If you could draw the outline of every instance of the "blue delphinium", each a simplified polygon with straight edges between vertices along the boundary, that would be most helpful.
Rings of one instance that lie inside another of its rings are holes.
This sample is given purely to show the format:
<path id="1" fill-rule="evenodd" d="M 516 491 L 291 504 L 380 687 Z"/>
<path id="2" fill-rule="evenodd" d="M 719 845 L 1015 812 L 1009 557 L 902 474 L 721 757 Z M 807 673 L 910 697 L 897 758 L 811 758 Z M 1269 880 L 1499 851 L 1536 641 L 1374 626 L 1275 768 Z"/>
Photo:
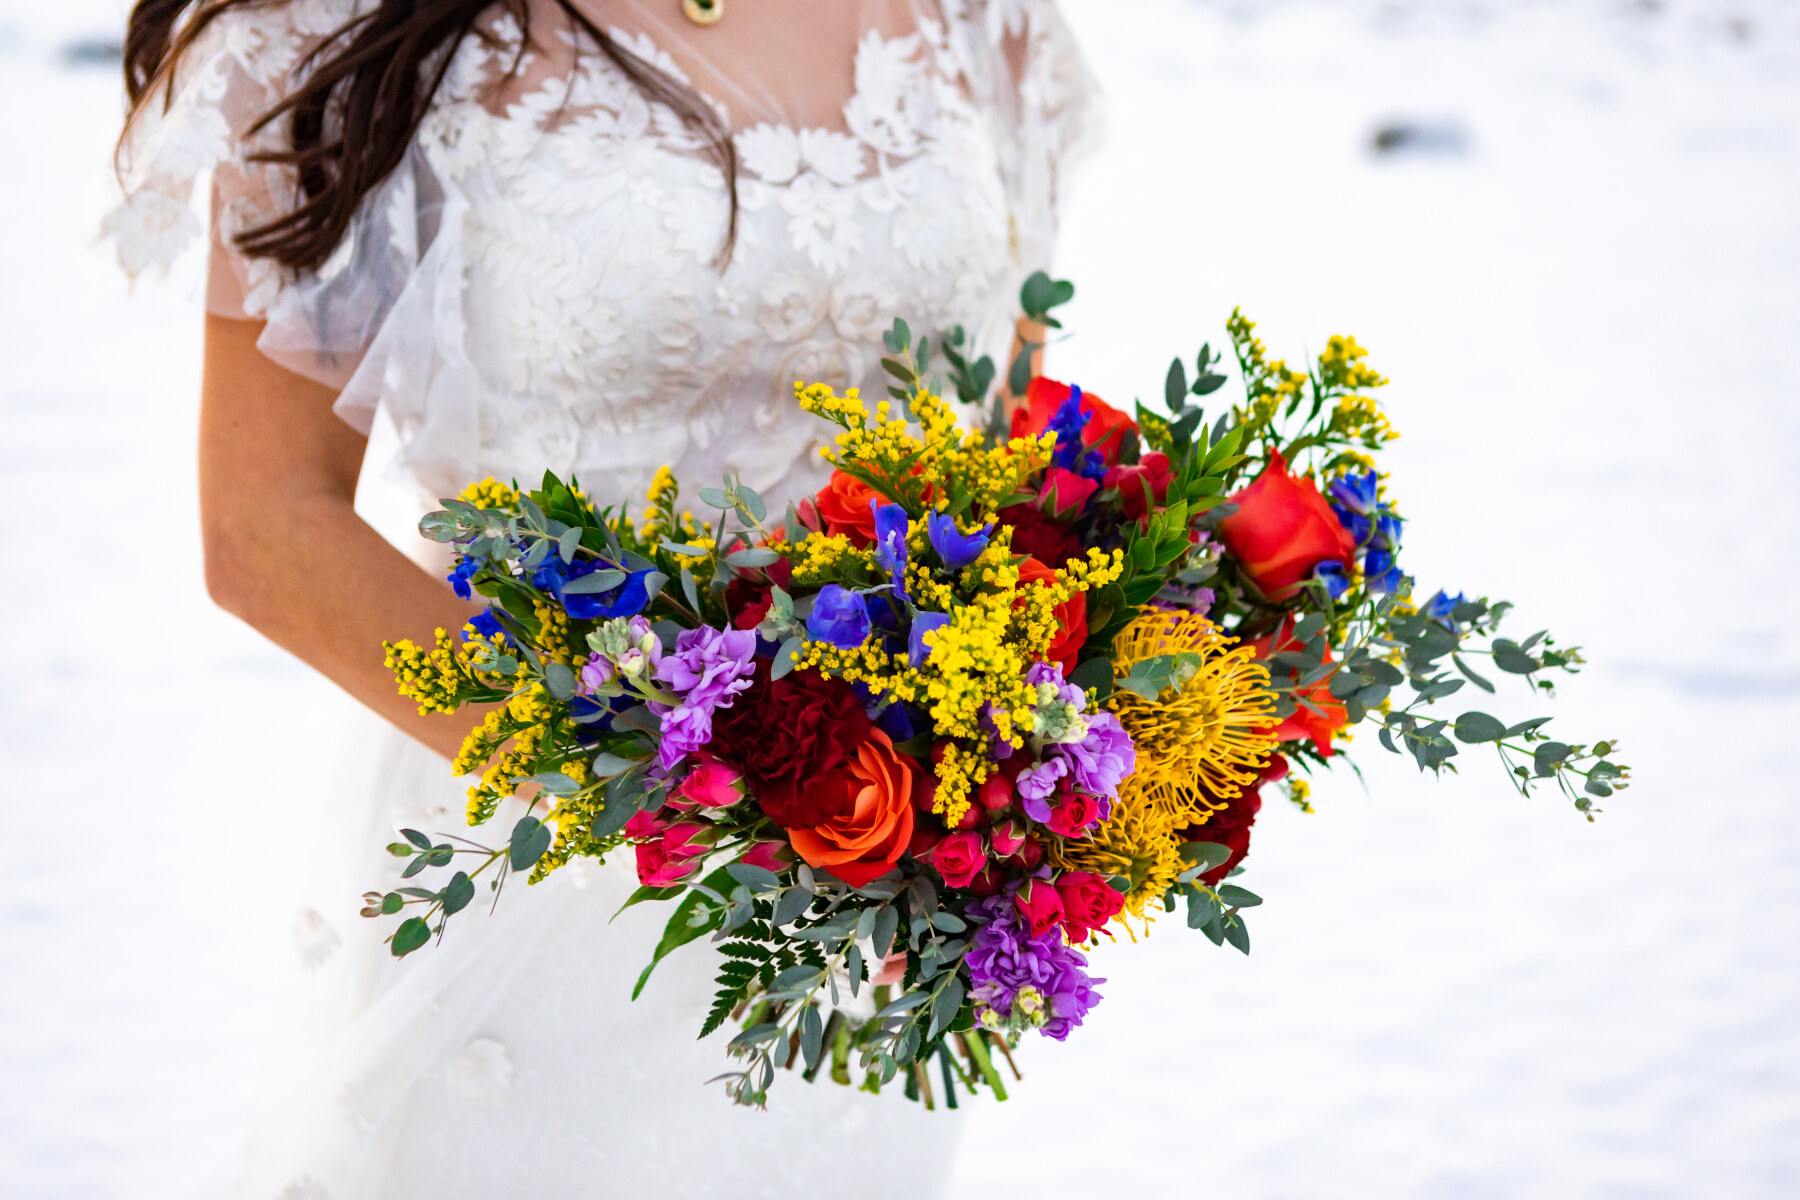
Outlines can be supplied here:
<path id="1" fill-rule="evenodd" d="M 1046 426 L 1046 432 L 1057 435 L 1057 444 L 1052 456 L 1052 465 L 1066 469 L 1089 478 L 1100 479 L 1106 472 L 1105 458 L 1099 451 L 1084 449 L 1083 434 L 1093 415 L 1083 411 L 1081 406 L 1083 395 L 1079 386 L 1071 385 L 1070 395 L 1057 409 Z"/>
<path id="2" fill-rule="evenodd" d="M 571 618 L 593 620 L 635 616 L 649 604 L 648 570 L 627 573 L 623 581 L 605 592 L 570 592 L 566 590 L 569 583 L 602 570 L 622 570 L 619 566 L 600 559 L 579 559 L 567 564 L 553 554 L 532 573 L 531 581 L 536 587 L 553 594 Z"/>
<path id="3" fill-rule="evenodd" d="M 959 532 L 954 518 L 947 514 L 932 512 L 926 518 L 930 543 L 945 567 L 952 570 L 959 570 L 974 562 L 987 548 L 993 528 L 992 522 L 969 534 Z"/>
<path id="4" fill-rule="evenodd" d="M 870 504 L 875 520 L 875 551 L 878 564 L 889 572 L 896 594 L 905 598 L 905 571 L 907 563 L 907 538 L 909 522 L 905 509 L 899 504 L 881 504 L 878 499 L 871 499 Z"/>
<path id="5" fill-rule="evenodd" d="M 909 665 L 915 669 L 923 666 L 929 657 L 930 651 L 924 640 L 926 634 L 950 624 L 950 616 L 938 613 L 921 611 L 914 614 L 909 636 Z"/>
<path id="6" fill-rule="evenodd" d="M 1452 597 L 1440 589 L 1426 602 L 1421 611 L 1424 615 L 1449 627 L 1453 630 L 1460 630 L 1460 622 L 1455 619 L 1454 612 L 1457 606 L 1466 602 L 1464 595 L 1460 592 Z"/>
<path id="7" fill-rule="evenodd" d="M 826 642 L 840 649 L 853 649 L 862 645 L 870 635 L 872 627 L 870 613 L 863 595 L 836 584 L 827 584 L 818 593 L 807 621 L 808 632 L 813 639 Z"/>
<path id="8" fill-rule="evenodd" d="M 482 610 L 466 623 L 477 634 L 493 643 L 503 638 L 509 638 L 502 624 L 491 608 Z"/>
<path id="9" fill-rule="evenodd" d="M 1403 520 L 1379 499 L 1379 474 L 1372 469 L 1359 474 L 1349 474 L 1331 483 L 1328 488 L 1332 508 L 1340 523 L 1352 536 L 1363 553 L 1362 567 L 1368 590 L 1373 593 L 1388 593 L 1397 590 L 1406 577 L 1397 564 Z M 1342 570 L 1331 577 L 1322 565 L 1319 577 L 1325 578 L 1334 600 L 1349 586 Z"/>
<path id="10" fill-rule="evenodd" d="M 480 561 L 466 556 L 459 556 L 447 579 L 458 597 L 465 600 L 472 600 L 471 578 L 481 565 Z"/>
<path id="11" fill-rule="evenodd" d="M 1396 565 L 1394 551 L 1371 549 L 1365 556 L 1363 564 L 1367 589 L 1372 593 L 1384 594 L 1396 591 L 1407 576 Z"/>
<path id="12" fill-rule="evenodd" d="M 1342 597 L 1349 588 L 1349 581 L 1344 563 L 1333 560 L 1319 563 L 1315 569 L 1315 577 L 1325 583 L 1329 595 L 1334 601 Z"/>

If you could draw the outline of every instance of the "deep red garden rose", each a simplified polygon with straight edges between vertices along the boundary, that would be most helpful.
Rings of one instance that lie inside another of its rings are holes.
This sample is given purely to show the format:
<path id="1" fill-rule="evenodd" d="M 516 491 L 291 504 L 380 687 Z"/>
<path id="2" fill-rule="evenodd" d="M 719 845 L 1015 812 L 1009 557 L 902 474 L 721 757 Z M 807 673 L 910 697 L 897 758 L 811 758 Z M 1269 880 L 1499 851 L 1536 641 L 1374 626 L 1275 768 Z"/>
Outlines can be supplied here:
<path id="1" fill-rule="evenodd" d="M 1057 520 L 1030 504 L 1020 504 L 1001 509 L 997 515 L 1000 523 L 1013 527 L 1011 546 L 1014 553 L 1028 555 L 1044 563 L 1059 567 L 1071 558 L 1080 556 L 1082 549 L 1080 542 L 1065 523 Z"/>
<path id="2" fill-rule="evenodd" d="M 1172 468 L 1169 458 L 1161 452 L 1152 451 L 1143 455 L 1138 464 L 1115 466 L 1109 469 L 1103 479 L 1103 486 L 1120 490 L 1124 515 L 1131 520 L 1146 521 L 1149 507 L 1165 503 L 1172 478 Z"/>
<path id="3" fill-rule="evenodd" d="M 1113 888 L 1102 876 L 1094 872 L 1080 871 L 1063 874 L 1055 883 L 1063 903 L 1065 934 L 1071 942 L 1084 942 L 1123 910 L 1125 896 Z"/>
<path id="4" fill-rule="evenodd" d="M 912 801 L 917 761 L 894 750 L 891 739 L 882 730 L 871 728 L 842 766 L 816 782 L 811 789 L 836 792 L 842 798 L 829 805 L 830 816 L 809 828 L 790 828 L 789 837 L 795 851 L 812 867 L 828 870 L 853 887 L 860 887 L 893 869 L 912 841 L 915 817 Z"/>
<path id="5" fill-rule="evenodd" d="M 756 682 L 730 709 L 717 710 L 710 752 L 742 769 L 762 810 L 778 823 L 789 829 L 813 827 L 839 815 L 848 801 L 841 787 L 828 786 L 874 730 L 853 688 L 843 681 L 800 670 L 770 682 L 766 662 L 759 664 Z"/>
<path id="6" fill-rule="evenodd" d="M 1087 601 L 1085 592 L 1076 592 L 1053 611 L 1060 630 L 1046 649 L 1046 659 L 1060 666 L 1065 675 L 1074 670 L 1081 650 L 1088 638 Z M 1035 558 L 1027 557 L 1019 566 L 1021 583 L 1043 583 L 1054 582 L 1054 572 Z"/>
<path id="7" fill-rule="evenodd" d="M 1041 936 L 1057 926 L 1065 918 L 1062 896 L 1056 887 L 1042 880 L 1033 878 L 1027 880 L 1015 894 L 1015 904 L 1020 914 L 1030 926 L 1033 936 Z"/>
<path id="8" fill-rule="evenodd" d="M 875 523 L 870 500 L 883 500 L 878 492 L 841 471 L 834 469 L 826 487 L 815 496 L 816 508 L 829 534 L 848 536 L 855 546 L 865 549 L 874 544 L 875 536 Z"/>
<path id="9" fill-rule="evenodd" d="M 1321 562 L 1334 561 L 1347 564 L 1353 559 L 1357 544 L 1310 479 L 1293 475 L 1277 450 L 1264 470 L 1250 485 L 1229 497 L 1239 508 L 1219 523 L 1219 536 L 1226 549 L 1238 560 L 1242 574 L 1270 599 L 1283 599 L 1293 594 Z"/>
<path id="10" fill-rule="evenodd" d="M 1272 735 L 1278 742 L 1309 738 L 1323 757 L 1331 757 L 1333 733 L 1347 725 L 1348 717 L 1345 705 L 1330 695 L 1328 678 L 1307 688 L 1295 687 L 1295 695 L 1306 699 L 1320 712 L 1315 712 L 1303 705 L 1298 705 L 1295 712 L 1272 728 L 1259 731 Z M 1274 634 L 1250 643 L 1259 659 L 1267 659 L 1276 652 L 1298 648 L 1302 645 L 1292 634 L 1292 620 L 1288 617 Z M 1328 663 L 1334 660 L 1328 646 L 1324 651 L 1322 661 Z"/>
<path id="11" fill-rule="evenodd" d="M 1083 432 L 1082 442 L 1088 449 L 1099 449 L 1108 464 L 1116 462 L 1126 433 L 1135 426 L 1131 418 L 1084 389 L 1080 409 L 1091 417 Z M 1030 436 L 1043 433 L 1057 410 L 1071 395 L 1070 385 L 1039 376 L 1032 379 L 1027 390 L 1026 402 L 1013 412 L 1010 433 L 1013 437 Z"/>
<path id="12" fill-rule="evenodd" d="M 959 888 L 967 887 L 975 876 L 987 865 L 987 854 L 979 834 L 971 832 L 958 832 L 950 835 L 939 842 L 931 854 L 931 862 L 948 886 Z"/>

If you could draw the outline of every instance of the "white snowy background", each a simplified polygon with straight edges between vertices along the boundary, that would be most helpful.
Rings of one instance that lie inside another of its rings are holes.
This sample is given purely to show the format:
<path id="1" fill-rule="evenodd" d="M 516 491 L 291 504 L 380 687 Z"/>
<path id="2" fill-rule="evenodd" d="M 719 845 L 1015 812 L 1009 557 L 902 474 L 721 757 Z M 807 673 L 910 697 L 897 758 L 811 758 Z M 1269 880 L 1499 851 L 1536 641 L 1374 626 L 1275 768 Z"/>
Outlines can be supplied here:
<path id="1" fill-rule="evenodd" d="M 1243 882 L 1264 895 L 1248 959 L 1165 921 L 1143 946 L 1099 954 L 1107 1000 L 1067 1045 L 1032 1047 L 1013 1102 L 979 1107 L 967 1124 L 956 1197 L 1192 1194 L 1262 1198 L 1789 1197 L 1800 1194 L 1800 816 L 1790 784 L 1800 710 L 1795 557 L 1800 547 L 1800 11 L 1781 0 L 1366 3 L 1064 0 L 1110 98 L 1109 142 L 1080 179 L 1061 268 L 1081 289 L 1053 369 L 1116 401 L 1156 396 L 1169 357 L 1192 354 L 1241 303 L 1277 352 L 1299 358 L 1342 331 L 1371 347 L 1401 439 L 1388 458 L 1409 521 L 1404 563 L 1425 585 L 1516 599 L 1518 633 L 1547 625 L 1594 660 L 1551 708 L 1565 738 L 1619 737 L 1638 780 L 1591 826 L 1553 796 L 1519 799 L 1482 754 L 1436 785 L 1361 739 L 1366 788 L 1347 771 L 1318 784 L 1316 816 L 1268 805 Z M 116 0 L 0 0 L 0 497 L 0 1025 L 0 1196 L 177 1198 L 239 1132 L 280 966 L 294 951 L 288 896 L 346 703 L 300 665 L 209 605 L 202 588 L 192 480 L 199 326 L 189 284 L 129 293 L 92 238 L 112 194 L 107 151 L 121 110 L 113 67 L 83 61 L 82 41 L 116 37 Z M 1382 126 L 1419 133 L 1391 154 L 1372 149 Z M 1517 692 L 1502 713 L 1537 711 Z"/>

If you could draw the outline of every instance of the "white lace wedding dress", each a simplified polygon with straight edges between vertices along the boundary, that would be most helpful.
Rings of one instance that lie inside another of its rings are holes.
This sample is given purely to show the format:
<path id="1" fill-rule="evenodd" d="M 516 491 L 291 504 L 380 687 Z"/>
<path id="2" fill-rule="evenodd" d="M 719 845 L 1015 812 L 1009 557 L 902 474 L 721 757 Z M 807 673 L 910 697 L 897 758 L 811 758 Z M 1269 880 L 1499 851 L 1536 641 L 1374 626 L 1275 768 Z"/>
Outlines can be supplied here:
<path id="1" fill-rule="evenodd" d="M 246 157 L 270 135 L 247 135 L 250 120 L 284 92 L 307 51 L 370 0 L 294 0 L 234 11 L 214 24 L 183 71 L 173 106 L 140 128 L 128 149 L 127 199 L 107 222 L 124 267 L 134 274 L 168 265 L 202 230 L 191 204 L 196 179 L 213 173 L 211 311 L 268 321 L 261 348 L 278 363 L 342 389 L 336 411 L 364 432 L 382 414 L 399 434 L 398 469 L 430 499 L 488 475 L 532 481 L 549 467 L 605 502 L 640 499 L 658 465 L 705 485 L 732 469 L 776 503 L 819 487 L 825 427 L 792 404 L 796 378 L 882 393 L 880 333 L 897 314 L 924 333 L 960 325 L 1003 364 L 1020 281 L 1048 263 L 1061 170 L 1091 123 L 1091 84 L 1048 0 L 729 0 L 722 24 L 702 30 L 683 19 L 679 0 L 583 0 L 583 10 L 628 50 L 693 86 L 727 118 L 739 157 L 740 226 L 728 266 L 715 265 L 727 229 L 728 188 L 703 146 L 538 0 L 523 60 L 515 23 L 498 13 L 460 49 L 403 167 L 365 203 L 351 235 L 326 268 L 297 279 L 227 248 L 224 239 L 293 202 L 290 178 Z M 700 944 L 667 959 L 636 1004 L 628 995 L 667 914 L 648 904 L 611 919 L 636 882 L 629 862 L 567 869 L 536 888 L 510 887 L 492 918 L 476 906 L 454 923 L 444 945 L 396 963 L 379 940 L 387 928 L 356 916 L 362 890 L 393 885 L 396 862 L 380 852 L 398 826 L 457 833 L 465 798 L 440 757 L 384 731 L 321 808 L 324 854 L 302 917 L 296 1017 L 282 1032 L 291 1067 L 271 1074 L 265 1131 L 221 1190 L 241 1200 L 444 1200 L 456 1197 L 793 1197 L 808 1192 L 915 1199 L 942 1194 L 957 1140 L 956 1118 L 888 1096 L 781 1077 L 766 1113 L 735 1109 L 706 1080 L 726 1069 L 724 1033 L 696 1042 L 716 962 Z"/>

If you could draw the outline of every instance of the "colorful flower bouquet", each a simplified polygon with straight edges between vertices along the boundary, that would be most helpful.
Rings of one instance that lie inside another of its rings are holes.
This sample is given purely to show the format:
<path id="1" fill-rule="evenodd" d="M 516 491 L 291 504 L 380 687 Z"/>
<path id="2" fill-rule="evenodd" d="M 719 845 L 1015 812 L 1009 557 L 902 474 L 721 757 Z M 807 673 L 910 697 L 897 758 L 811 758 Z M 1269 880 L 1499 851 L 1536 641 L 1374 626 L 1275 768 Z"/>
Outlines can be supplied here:
<path id="1" fill-rule="evenodd" d="M 674 908 L 637 991 L 667 953 L 709 936 L 723 958 L 703 1035 L 738 1020 L 727 1087 L 735 1101 L 762 1105 L 780 1066 L 876 1090 L 895 1081 L 928 1106 L 985 1088 L 1006 1098 L 1000 1067 L 1029 1029 L 1062 1040 L 1100 1000 L 1086 950 L 1175 910 L 1213 942 L 1249 951 L 1244 911 L 1262 901 L 1235 882 L 1267 784 L 1310 811 L 1305 775 L 1332 763 L 1351 726 L 1373 722 L 1383 746 L 1440 772 L 1467 746 L 1490 745 L 1521 793 L 1550 781 L 1587 814 L 1627 778 L 1608 745 L 1551 741 L 1540 717 L 1511 724 L 1481 711 L 1434 715 L 1464 685 L 1494 691 L 1483 671 L 1520 675 L 1540 690 L 1582 660 L 1541 633 L 1519 642 L 1495 636 L 1508 605 L 1439 592 L 1420 600 L 1398 562 L 1403 526 L 1370 455 L 1395 436 L 1368 392 L 1384 384 L 1353 339 L 1335 337 L 1304 374 L 1273 360 L 1237 313 L 1228 327 L 1246 397 L 1207 424 L 1197 403 L 1227 382 L 1209 348 L 1169 369 L 1165 411 L 1126 412 L 1013 364 L 1014 408 L 990 396 L 992 362 L 966 360 L 960 329 L 931 344 L 897 321 L 886 339 L 892 398 L 869 409 L 856 394 L 797 384 L 798 403 L 838 428 L 829 486 L 771 523 L 762 498 L 733 478 L 697 493 L 710 522 L 681 509 L 677 481 L 660 472 L 636 521 L 550 475 L 532 492 L 486 479 L 423 520 L 426 536 L 459 546 L 453 586 L 490 604 L 459 636 L 387 646 L 402 691 L 428 712 L 492 704 L 453 767 L 471 776 L 469 823 L 482 826 L 522 787 L 536 802 L 498 849 L 406 831 L 390 848 L 409 876 L 475 859 L 440 885 L 368 893 L 365 916 L 403 915 L 391 941 L 396 956 L 421 948 L 487 884 L 496 894 L 511 872 L 537 882 L 575 858 L 633 853 L 641 885 L 628 903 L 668 901 Z M 1073 289 L 1037 275 L 1023 292 L 1027 314 L 1046 324 Z M 969 432 L 942 395 L 945 380 L 986 426 Z"/>

